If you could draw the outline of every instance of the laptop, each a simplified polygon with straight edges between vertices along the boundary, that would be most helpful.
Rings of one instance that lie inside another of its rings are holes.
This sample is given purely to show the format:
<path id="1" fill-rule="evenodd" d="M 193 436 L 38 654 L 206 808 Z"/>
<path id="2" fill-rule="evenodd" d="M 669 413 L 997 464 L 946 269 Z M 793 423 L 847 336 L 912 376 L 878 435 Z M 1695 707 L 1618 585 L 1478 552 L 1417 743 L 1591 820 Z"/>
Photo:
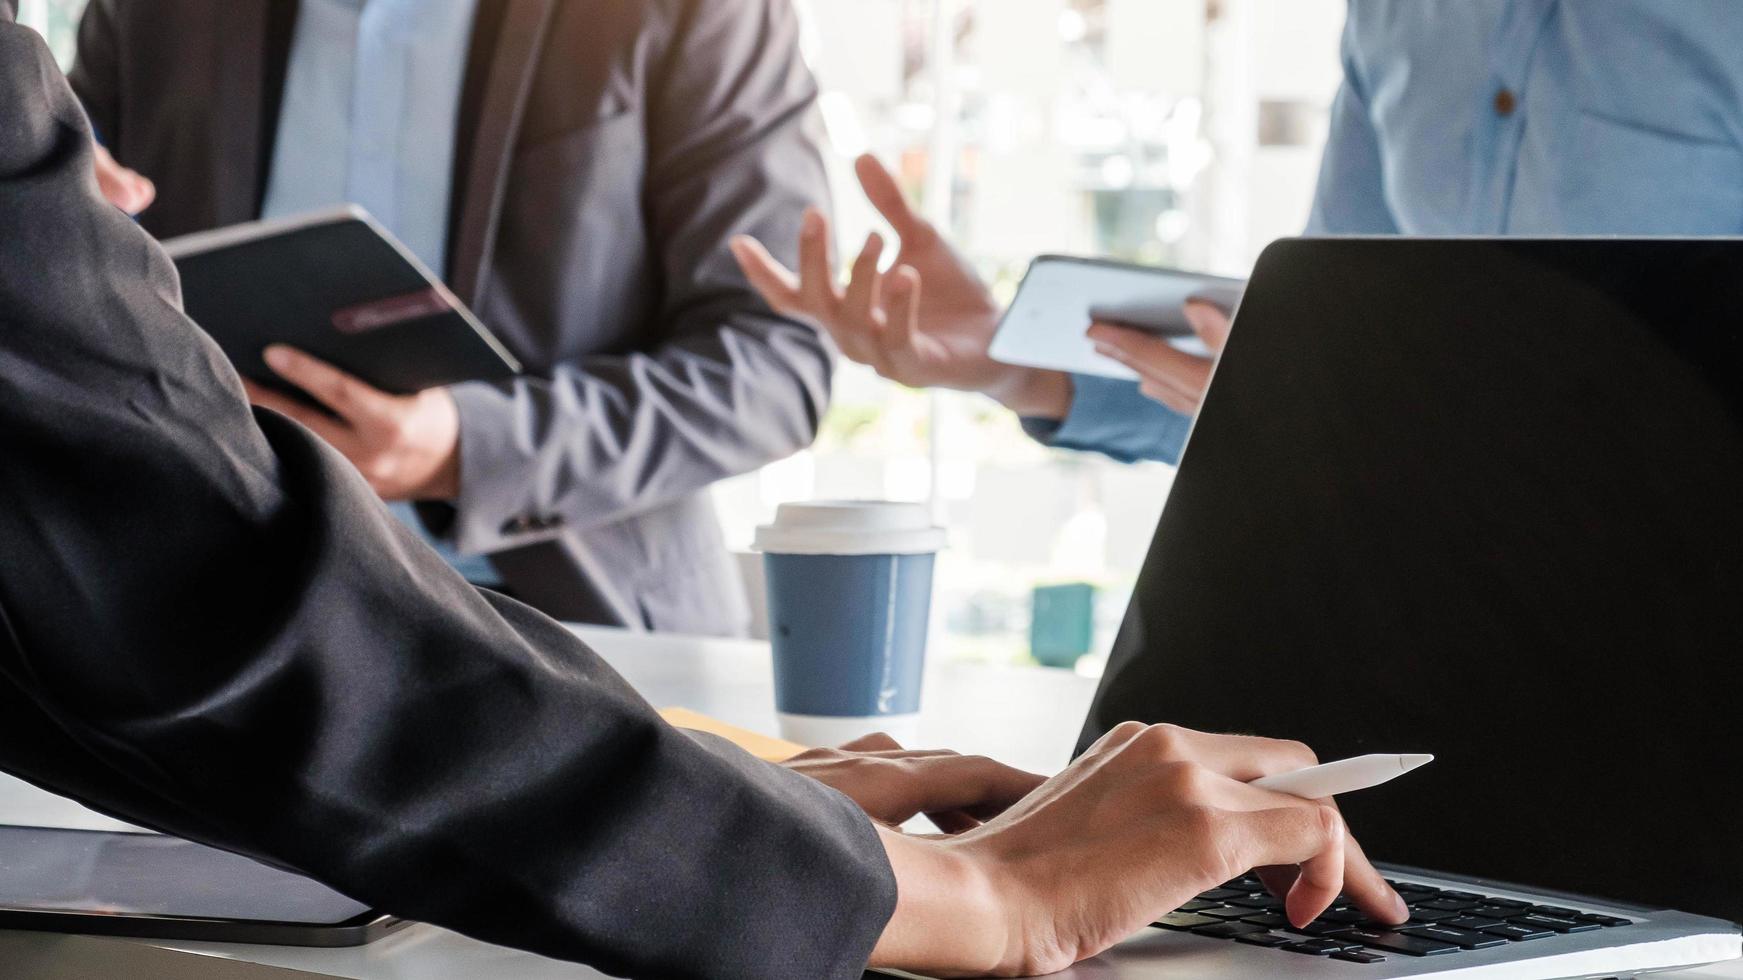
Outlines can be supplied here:
<path id="1" fill-rule="evenodd" d="M 1433 752 L 1432 766 L 1339 801 L 1355 834 L 1414 910 L 1408 927 L 1378 927 L 1341 905 L 1304 930 L 1291 930 L 1257 880 L 1246 876 L 1210 891 L 1066 976 L 1104 980 L 1421 977 L 1524 978 L 1623 976 L 1737 958 L 1743 907 L 1743 295 L 1743 240 L 1430 240 L 1295 239 L 1274 244 L 1260 260 L 1187 450 L 1077 749 L 1126 719 L 1305 740 L 1326 761 L 1373 752 Z"/>

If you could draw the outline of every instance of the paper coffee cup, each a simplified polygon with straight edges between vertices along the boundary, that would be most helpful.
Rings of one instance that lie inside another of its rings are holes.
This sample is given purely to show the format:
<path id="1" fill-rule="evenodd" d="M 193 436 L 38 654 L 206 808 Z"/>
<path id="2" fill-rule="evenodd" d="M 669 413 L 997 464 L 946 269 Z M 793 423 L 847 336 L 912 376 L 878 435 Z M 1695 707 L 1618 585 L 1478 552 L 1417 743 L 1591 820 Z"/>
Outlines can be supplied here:
<path id="1" fill-rule="evenodd" d="M 837 745 L 874 731 L 887 731 L 905 744 L 914 737 L 920 705 L 935 558 L 946 539 L 922 505 L 875 501 L 824 501 L 780 506 L 774 523 L 758 529 L 755 547 L 765 555 L 777 706 L 784 738 L 812 746 Z"/>

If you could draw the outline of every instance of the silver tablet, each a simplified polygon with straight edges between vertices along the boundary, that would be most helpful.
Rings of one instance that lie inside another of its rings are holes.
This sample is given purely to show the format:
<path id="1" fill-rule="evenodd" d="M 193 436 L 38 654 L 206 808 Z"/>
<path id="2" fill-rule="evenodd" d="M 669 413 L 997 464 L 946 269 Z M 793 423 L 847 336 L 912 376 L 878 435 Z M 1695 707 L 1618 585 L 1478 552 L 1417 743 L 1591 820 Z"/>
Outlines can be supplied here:
<path id="1" fill-rule="evenodd" d="M 175 940 L 328 947 L 363 945 L 406 924 L 303 876 L 265 865 L 241 856 L 175 838 L 153 834 L 0 826 L 0 928 Z"/>
<path id="2" fill-rule="evenodd" d="M 1187 300 L 1204 300 L 1232 312 L 1238 304 L 1246 283 L 1242 280 L 1163 268 L 1060 255 L 1044 255 L 1034 260 L 988 351 L 1002 363 L 1127 379 L 1136 377 L 1129 369 L 1097 353 L 1083 333 L 1093 321 L 1107 322 L 1170 338 L 1186 349 L 1202 350 L 1183 312 Z"/>

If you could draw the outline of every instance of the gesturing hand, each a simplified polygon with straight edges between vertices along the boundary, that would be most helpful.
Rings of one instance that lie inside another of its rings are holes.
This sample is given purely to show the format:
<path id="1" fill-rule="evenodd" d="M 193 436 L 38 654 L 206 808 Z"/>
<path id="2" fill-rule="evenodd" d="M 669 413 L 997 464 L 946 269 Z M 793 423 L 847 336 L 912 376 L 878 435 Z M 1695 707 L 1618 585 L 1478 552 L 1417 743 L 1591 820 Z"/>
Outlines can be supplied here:
<path id="1" fill-rule="evenodd" d="M 119 164 L 104 146 L 98 145 L 94 147 L 94 170 L 99 189 L 110 203 L 131 215 L 137 215 L 150 206 L 155 199 L 156 191 L 154 183 L 138 173 Z"/>
<path id="2" fill-rule="evenodd" d="M 846 744 L 837 749 L 815 749 L 788 760 L 783 765 L 836 789 L 857 803 L 874 820 L 895 829 L 918 814 L 925 814 L 945 833 L 965 832 L 998 815 L 1044 782 L 1044 778 L 979 757 L 962 756 L 950 751 L 906 751 L 889 735 L 875 734 Z"/>
<path id="3" fill-rule="evenodd" d="M 1231 327 L 1231 318 L 1225 311 L 1210 303 L 1189 300 L 1185 308 L 1186 319 L 1211 353 L 1209 358 L 1189 353 L 1153 335 L 1105 323 L 1094 324 L 1087 332 L 1097 351 L 1126 365 L 1139 373 L 1142 393 L 1179 413 L 1190 416 L 1196 413 L 1207 389 L 1216 360 L 1226 345 Z"/>
<path id="4" fill-rule="evenodd" d="M 1334 806 L 1251 787 L 1248 780 L 1313 764 L 1313 754 L 1296 743 L 1195 733 L 1172 727 L 1128 723 L 1109 733 L 1065 771 L 978 829 L 942 841 L 883 834 L 898 881 L 898 907 L 873 956 L 873 964 L 944 975 L 1034 975 L 1054 972 L 1111 946 L 1199 893 L 1256 868 L 1285 899 L 1288 919 L 1298 926 L 1313 920 L 1342 892 L 1378 922 L 1399 923 L 1409 915 L 1402 901 L 1361 853 Z"/>
<path id="5" fill-rule="evenodd" d="M 854 265 L 846 290 L 838 287 L 830 253 L 828 222 L 820 212 L 808 212 L 801 235 L 799 274 L 789 271 L 756 240 L 741 236 L 731 244 L 734 255 L 751 283 L 777 312 L 814 321 L 827 331 L 848 358 L 870 366 L 887 379 L 916 388 L 943 387 L 984 393 L 1027 415 L 1059 419 L 1070 408 L 1070 380 L 1062 373 L 1001 364 L 987 354 L 1002 311 L 978 274 L 935 227 L 912 209 L 892 175 L 869 154 L 855 162 L 863 192 L 898 234 L 900 251 L 889 274 L 878 271 L 885 244 L 880 234 L 870 234 Z"/>
<path id="6" fill-rule="evenodd" d="M 434 388 L 409 396 L 389 395 L 305 353 L 283 346 L 273 346 L 265 351 L 265 361 L 277 374 L 304 391 L 334 414 L 329 414 L 245 380 L 249 401 L 303 423 L 348 458 L 383 499 L 388 500 L 451 500 L 459 494 L 459 424 L 457 406 L 445 389 Z"/>

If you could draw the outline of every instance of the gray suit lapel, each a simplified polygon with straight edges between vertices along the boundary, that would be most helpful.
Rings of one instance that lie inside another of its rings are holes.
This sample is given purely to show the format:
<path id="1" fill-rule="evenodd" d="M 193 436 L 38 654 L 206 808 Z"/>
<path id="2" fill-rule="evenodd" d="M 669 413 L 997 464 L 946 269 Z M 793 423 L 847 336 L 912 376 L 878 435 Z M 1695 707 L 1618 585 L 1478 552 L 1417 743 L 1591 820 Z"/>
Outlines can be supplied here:
<path id="1" fill-rule="evenodd" d="M 216 223 L 221 226 L 257 218 L 263 119 L 265 72 L 264 43 L 268 29 L 266 0 L 212 0 L 211 9 L 217 37 L 214 88 L 210 96 L 215 100 L 215 150 L 212 174 Z"/>
<path id="2" fill-rule="evenodd" d="M 500 32 L 486 77 L 484 96 L 459 214 L 455 216 L 459 223 L 452 266 L 454 291 L 476 309 L 482 301 L 484 267 L 494 243 L 498 215 L 516 139 L 557 0 L 508 0 Z"/>

